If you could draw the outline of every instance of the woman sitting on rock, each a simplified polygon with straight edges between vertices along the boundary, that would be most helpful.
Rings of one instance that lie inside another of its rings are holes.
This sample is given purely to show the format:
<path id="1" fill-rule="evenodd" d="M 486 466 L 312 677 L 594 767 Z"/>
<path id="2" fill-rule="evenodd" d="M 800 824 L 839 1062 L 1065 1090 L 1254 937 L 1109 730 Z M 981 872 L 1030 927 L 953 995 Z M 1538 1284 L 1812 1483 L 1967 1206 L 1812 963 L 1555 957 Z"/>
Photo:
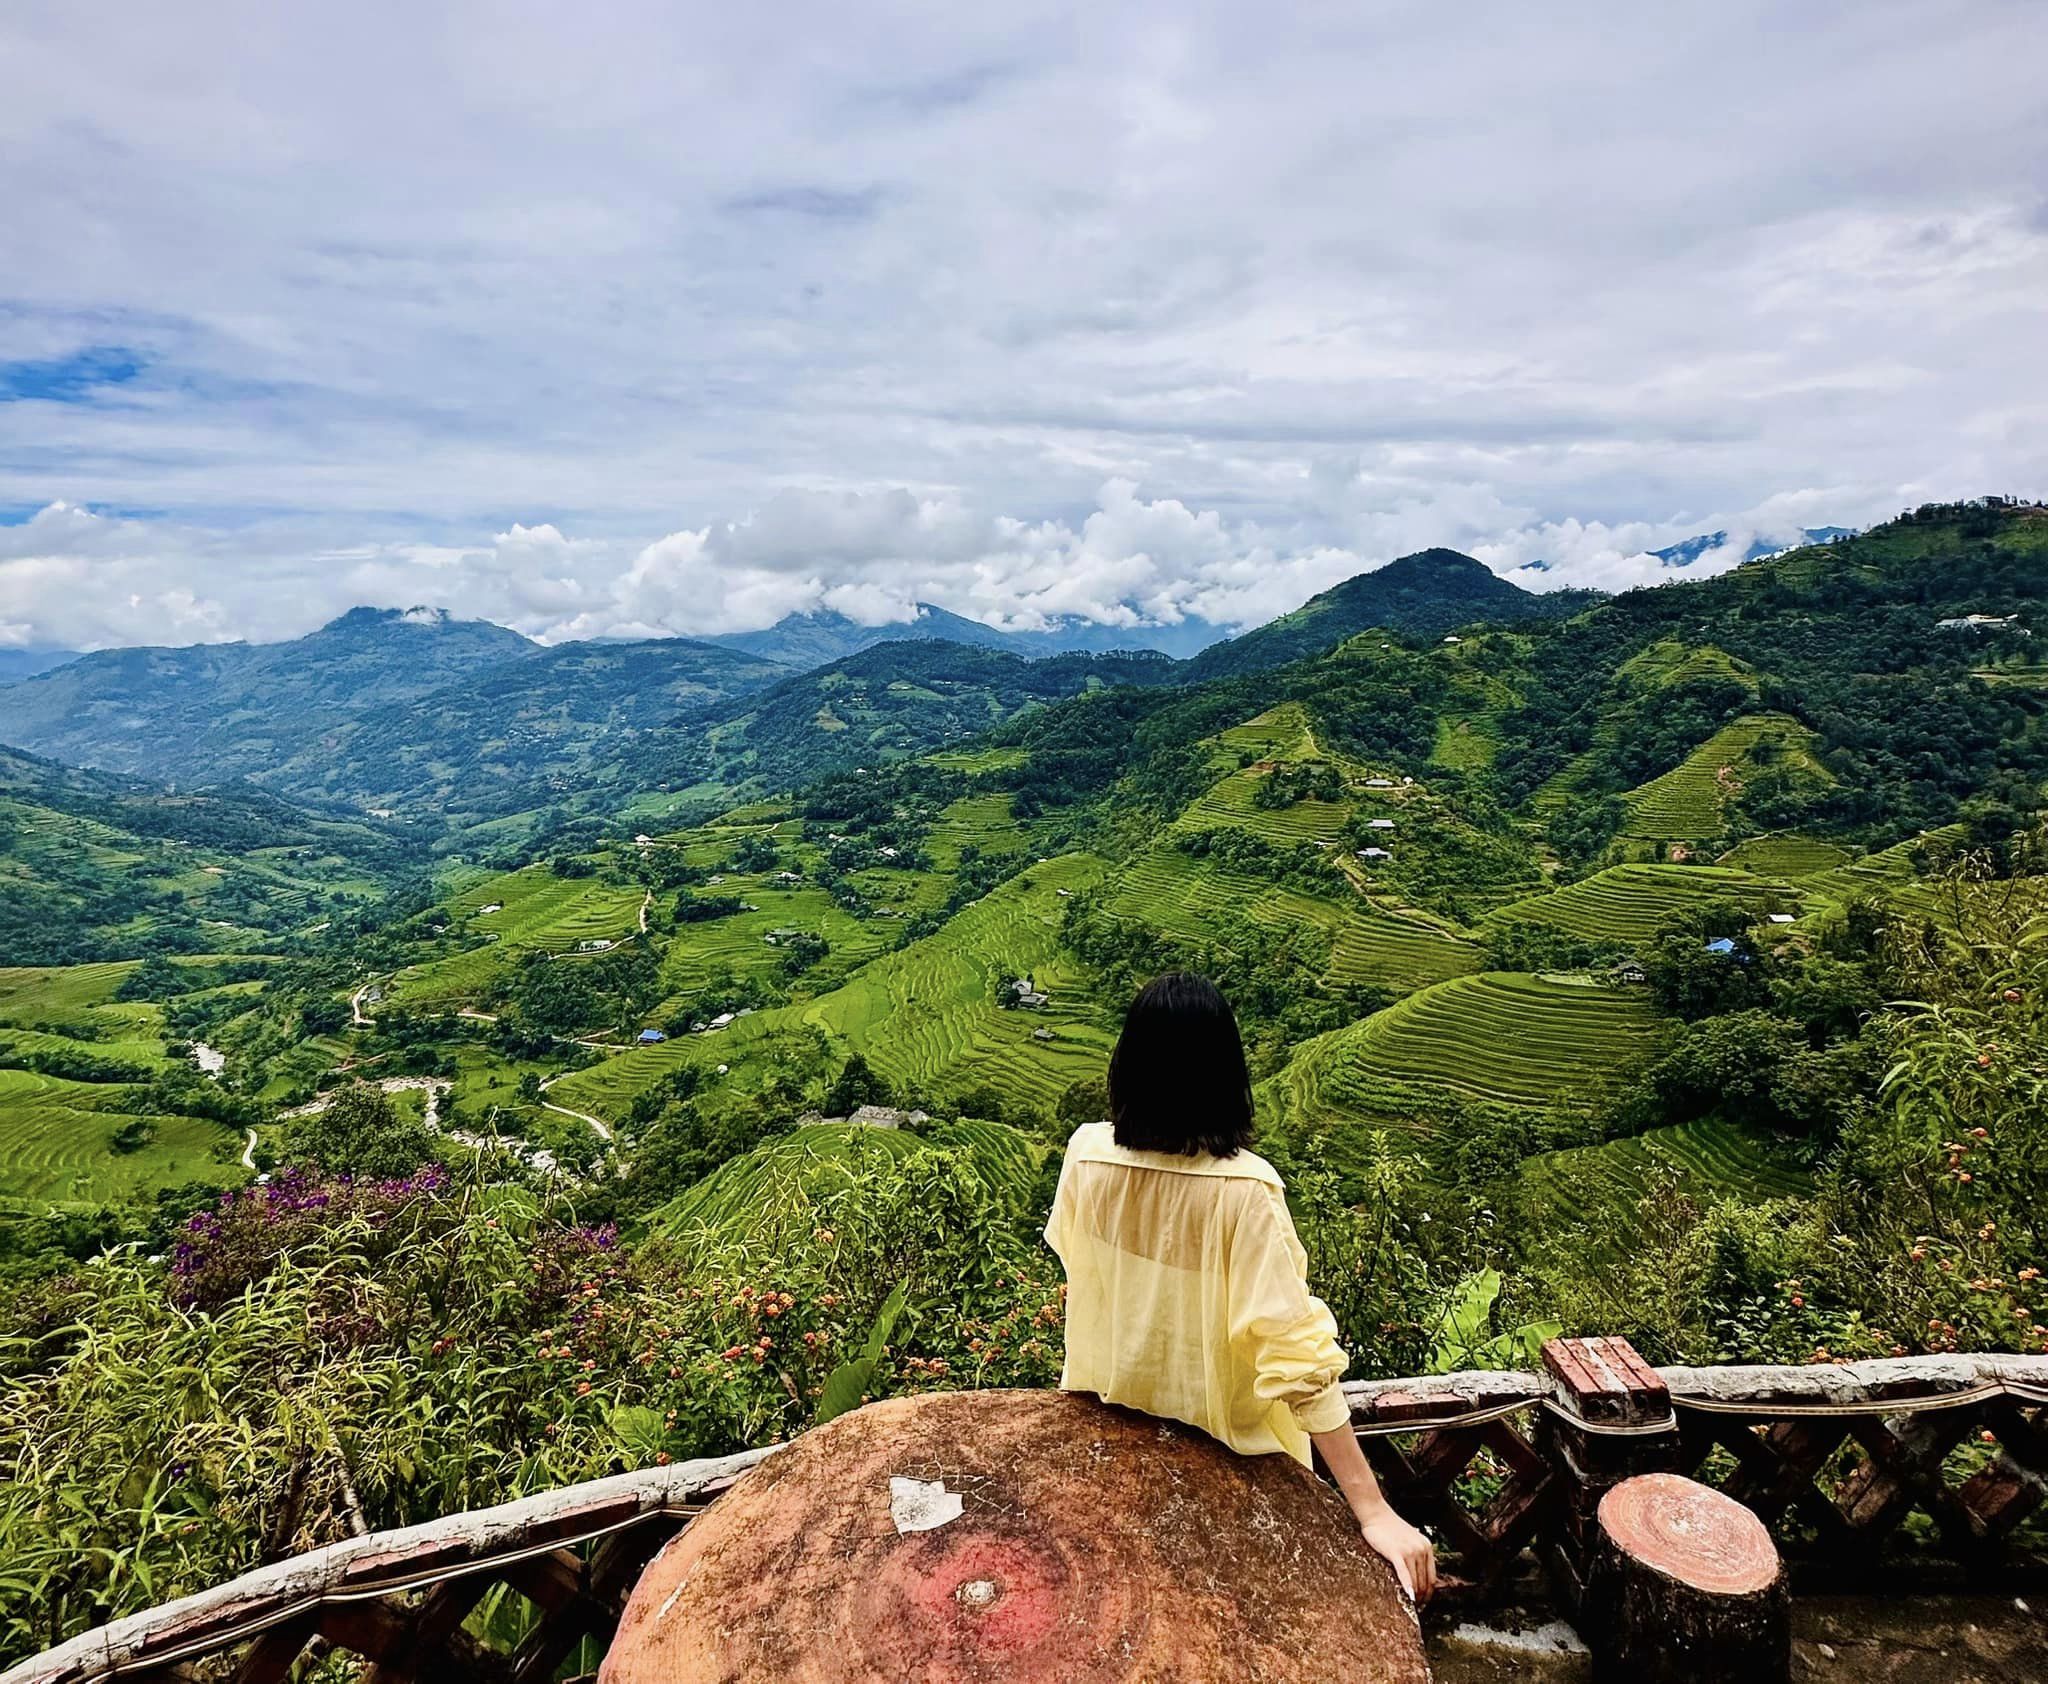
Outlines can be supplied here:
<path id="1" fill-rule="evenodd" d="M 1069 1144 L 1046 1233 L 1068 1276 L 1065 1388 L 1194 1426 L 1245 1455 L 1283 1452 L 1308 1465 L 1311 1443 L 1347 1499 L 1369 1545 L 1388 1560 L 1411 1597 L 1426 1601 L 1436 1583 L 1432 1544 L 1389 1507 L 1352 1431 L 1339 1380 L 1347 1364 L 1331 1312 L 1306 1286 L 1306 1254 L 1296 1236 L 1276 1170 L 1251 1150 L 1253 1103 L 1241 1039 L 1230 1005 L 1211 982 L 1197 975 L 1170 972 L 1144 987 L 1130 1007 L 1107 1073 L 1112 1119 L 1078 1128 Z"/>

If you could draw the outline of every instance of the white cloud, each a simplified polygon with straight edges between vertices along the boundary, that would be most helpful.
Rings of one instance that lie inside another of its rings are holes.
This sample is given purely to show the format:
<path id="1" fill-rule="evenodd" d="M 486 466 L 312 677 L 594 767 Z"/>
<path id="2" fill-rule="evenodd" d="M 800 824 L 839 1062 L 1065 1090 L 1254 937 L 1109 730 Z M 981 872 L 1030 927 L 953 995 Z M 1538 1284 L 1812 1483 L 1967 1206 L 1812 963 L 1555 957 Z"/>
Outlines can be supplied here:
<path id="1" fill-rule="evenodd" d="M 895 0 L 859 15 L 813 3 L 720 16 L 633 0 L 582 13 L 458 0 L 362 0 L 343 18 L 303 9 L 252 35 L 238 0 L 197 0 L 174 11 L 30 0 L 0 17 L 0 166 L 11 192 L 0 266 L 0 511 L 0 623 L 57 643 L 286 635 L 356 601 L 444 606 L 549 636 L 730 627 L 822 602 L 883 621 L 922 599 L 1020 626 L 1051 616 L 1262 619 L 1362 565 L 1439 542 L 1554 580 L 1617 586 L 1659 574 L 1646 551 L 1705 530 L 1864 522 L 1926 497 L 2037 490 L 2048 373 L 2048 229 L 2035 162 L 2048 146 L 2032 9 L 2003 0 L 1817 0 L 1794 16 L 1756 0 L 1689 0 L 1633 13 L 1591 0 L 1286 14 L 1244 4 L 959 7 Z"/>

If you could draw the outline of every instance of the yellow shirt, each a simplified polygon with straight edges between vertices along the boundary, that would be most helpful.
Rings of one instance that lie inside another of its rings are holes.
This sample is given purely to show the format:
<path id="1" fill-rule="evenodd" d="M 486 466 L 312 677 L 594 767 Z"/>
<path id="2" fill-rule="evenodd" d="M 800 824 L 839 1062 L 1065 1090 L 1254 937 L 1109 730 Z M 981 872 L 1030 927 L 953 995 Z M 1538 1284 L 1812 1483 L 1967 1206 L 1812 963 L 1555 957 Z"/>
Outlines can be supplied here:
<path id="1" fill-rule="evenodd" d="M 1065 1265 L 1068 1281 L 1064 1388 L 1194 1425 L 1244 1454 L 1284 1451 L 1307 1464 L 1310 1433 L 1342 1428 L 1350 1417 L 1338 1382 L 1347 1364 L 1332 1314 L 1306 1285 L 1306 1257 L 1286 1208 L 1280 1176 L 1263 1158 L 1244 1150 L 1227 1159 L 1126 1150 L 1114 1142 L 1111 1123 L 1079 1127 L 1070 1140 L 1045 1237 Z"/>

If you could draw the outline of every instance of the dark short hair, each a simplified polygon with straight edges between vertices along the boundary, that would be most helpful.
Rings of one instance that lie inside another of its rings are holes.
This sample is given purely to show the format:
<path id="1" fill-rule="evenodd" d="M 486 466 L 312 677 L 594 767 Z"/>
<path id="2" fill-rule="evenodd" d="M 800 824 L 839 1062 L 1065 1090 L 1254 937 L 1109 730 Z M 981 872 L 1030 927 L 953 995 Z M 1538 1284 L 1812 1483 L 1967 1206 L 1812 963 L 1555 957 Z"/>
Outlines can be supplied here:
<path id="1" fill-rule="evenodd" d="M 1114 1139 L 1125 1148 L 1192 1156 L 1203 1153 L 1225 1158 L 1252 1144 L 1253 1103 L 1249 1073 L 1234 1012 L 1220 990 L 1204 976 L 1172 971 L 1147 984 L 1131 1003 L 1109 1065 L 1108 1084 Z"/>

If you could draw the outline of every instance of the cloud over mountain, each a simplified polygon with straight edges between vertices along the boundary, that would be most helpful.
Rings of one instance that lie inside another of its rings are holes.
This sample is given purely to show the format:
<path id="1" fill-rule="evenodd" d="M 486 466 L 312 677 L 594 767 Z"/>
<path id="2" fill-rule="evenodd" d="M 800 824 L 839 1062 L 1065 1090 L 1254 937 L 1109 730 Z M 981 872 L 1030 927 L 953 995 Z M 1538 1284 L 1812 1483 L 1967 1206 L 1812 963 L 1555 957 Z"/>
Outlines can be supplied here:
<path id="1" fill-rule="evenodd" d="M 85 643 L 289 634 L 354 601 L 442 602 L 552 636 L 617 628 L 720 629 L 813 603 L 880 618 L 919 598 L 1006 623 L 1059 614 L 1260 619 L 1364 566 L 1435 544 L 1607 588 L 1655 575 L 1647 553 L 1695 535 L 1867 523 L 1924 497 L 2034 490 L 2048 363 L 2048 233 L 2039 188 L 2048 139 L 2030 9 L 1992 0 L 1772 8 L 1694 0 L 1633 15 L 1594 3 L 1289 13 L 1242 5 L 791 8 L 729 16 L 612 0 L 587 17 L 450 0 L 293 14 L 252 33 L 232 0 L 155 13 L 89 1 L 12 9 L 0 24 L 12 84 L 0 128 L 11 215 L 0 253 L 0 640 Z"/>

